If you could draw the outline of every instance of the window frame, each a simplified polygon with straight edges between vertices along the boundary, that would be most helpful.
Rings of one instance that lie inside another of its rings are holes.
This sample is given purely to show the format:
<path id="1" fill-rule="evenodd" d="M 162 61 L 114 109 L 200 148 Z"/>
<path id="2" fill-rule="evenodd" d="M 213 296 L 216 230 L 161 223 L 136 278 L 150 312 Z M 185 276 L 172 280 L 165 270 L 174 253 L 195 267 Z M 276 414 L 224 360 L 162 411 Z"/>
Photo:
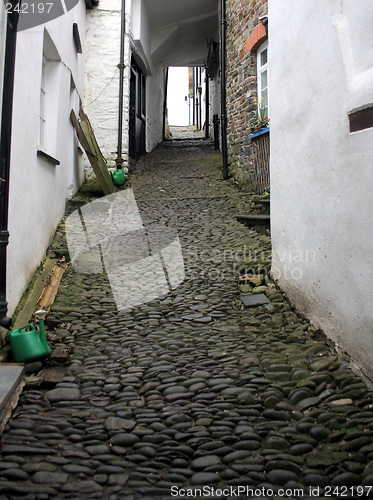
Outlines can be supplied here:
<path id="1" fill-rule="evenodd" d="M 40 96 L 38 116 L 38 140 L 37 155 L 52 164 L 56 165 L 61 164 L 56 157 L 58 143 L 57 139 L 58 123 L 58 98 L 61 87 L 61 59 L 53 41 L 48 31 L 44 28 L 43 46 L 40 82 Z"/>
<path id="2" fill-rule="evenodd" d="M 257 51 L 257 97 L 260 104 L 263 96 L 261 90 L 266 90 L 267 99 L 266 110 L 265 116 L 269 117 L 269 94 L 268 90 L 269 76 L 268 53 L 268 40 L 265 40 L 260 46 Z M 267 71 L 267 83 L 266 88 L 262 89 L 262 74 Z M 261 56 L 264 51 L 267 51 L 267 60 L 265 64 L 261 65 Z M 257 106 L 260 108 L 260 105 Z"/>
<path id="3" fill-rule="evenodd" d="M 46 141 L 45 133 L 46 135 L 47 100 L 46 83 L 47 59 L 43 54 L 42 63 L 42 70 L 40 91 L 40 95 L 39 118 L 39 147 L 44 148 Z"/>

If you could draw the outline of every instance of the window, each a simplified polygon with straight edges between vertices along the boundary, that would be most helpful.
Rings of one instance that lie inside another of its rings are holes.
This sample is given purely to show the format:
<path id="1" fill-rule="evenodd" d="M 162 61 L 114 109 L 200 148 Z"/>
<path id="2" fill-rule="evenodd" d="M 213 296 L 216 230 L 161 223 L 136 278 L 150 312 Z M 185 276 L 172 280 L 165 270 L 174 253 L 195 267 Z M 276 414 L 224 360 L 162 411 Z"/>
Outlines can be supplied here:
<path id="1" fill-rule="evenodd" d="M 41 84 L 40 95 L 40 100 L 39 123 L 39 146 L 43 148 L 45 144 L 46 122 L 46 70 L 47 60 L 43 55 L 42 70 Z"/>
<path id="2" fill-rule="evenodd" d="M 53 162 L 55 164 L 59 163 L 55 158 L 57 146 L 58 104 L 58 99 L 60 84 L 60 73 L 61 69 L 60 58 L 56 48 L 48 32 L 44 29 L 44 35 L 41 78 L 40 89 L 39 126 L 39 140 L 38 155 Z"/>
<path id="3" fill-rule="evenodd" d="M 265 112 L 265 116 L 268 116 L 269 112 L 268 89 L 268 41 L 265 41 L 259 48 L 257 52 L 257 73 L 258 95 L 258 100 L 261 101 L 261 105 Z"/>

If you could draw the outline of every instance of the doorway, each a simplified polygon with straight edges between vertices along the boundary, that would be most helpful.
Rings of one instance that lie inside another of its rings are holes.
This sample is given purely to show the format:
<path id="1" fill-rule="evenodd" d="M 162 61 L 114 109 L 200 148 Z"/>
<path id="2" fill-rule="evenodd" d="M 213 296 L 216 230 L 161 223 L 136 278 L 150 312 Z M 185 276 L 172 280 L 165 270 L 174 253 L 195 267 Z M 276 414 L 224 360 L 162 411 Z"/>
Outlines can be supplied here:
<path id="1" fill-rule="evenodd" d="M 136 161 L 146 152 L 145 140 L 146 128 L 146 77 L 133 59 L 132 58 L 131 66 L 130 89 L 129 131 L 129 154 L 130 158 Z"/>

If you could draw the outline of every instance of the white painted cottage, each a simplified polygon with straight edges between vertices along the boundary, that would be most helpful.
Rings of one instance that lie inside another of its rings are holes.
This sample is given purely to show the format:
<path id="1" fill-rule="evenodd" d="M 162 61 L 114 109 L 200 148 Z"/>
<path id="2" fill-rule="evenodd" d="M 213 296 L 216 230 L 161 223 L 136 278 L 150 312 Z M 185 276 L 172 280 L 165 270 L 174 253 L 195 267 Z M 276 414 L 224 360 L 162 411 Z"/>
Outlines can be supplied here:
<path id="1" fill-rule="evenodd" d="M 372 33 L 373 13 L 371 0 L 308 1 L 269 0 L 270 45 L 269 50 L 269 97 L 271 112 L 271 222 L 273 245 L 273 271 L 279 283 L 299 309 L 352 356 L 353 360 L 369 375 L 373 376 L 373 237 L 371 220 L 373 211 L 373 41 Z"/>
<path id="2" fill-rule="evenodd" d="M 84 100 L 84 74 L 85 58 L 84 49 L 85 21 L 87 6 L 84 0 L 78 0 L 74 3 L 67 4 L 55 19 L 33 27 L 27 26 L 32 6 L 25 3 L 20 18 L 20 30 L 17 35 L 14 86 L 14 97 L 9 200 L 9 244 L 7 248 L 7 288 L 8 314 L 12 314 L 26 286 L 42 259 L 58 224 L 64 213 L 66 198 L 75 193 L 83 181 L 83 162 L 74 130 L 69 117 L 71 109 L 79 111 L 80 102 Z M 0 11 L 1 37 L 0 42 L 1 71 L 4 67 L 6 20 L 5 4 L 1 2 Z"/>

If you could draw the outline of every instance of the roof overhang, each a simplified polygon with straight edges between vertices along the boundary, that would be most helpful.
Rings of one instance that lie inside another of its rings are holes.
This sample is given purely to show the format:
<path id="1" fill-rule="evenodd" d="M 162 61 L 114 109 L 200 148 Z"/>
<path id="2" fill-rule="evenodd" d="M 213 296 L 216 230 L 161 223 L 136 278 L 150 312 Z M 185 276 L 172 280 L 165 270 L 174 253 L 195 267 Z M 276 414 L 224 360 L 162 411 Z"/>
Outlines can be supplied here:
<path id="1" fill-rule="evenodd" d="M 218 14 L 218 0 L 144 0 L 144 4 L 147 11 L 151 34 L 151 53 L 153 62 L 167 66 L 198 66 L 207 64 L 208 44 L 211 39 L 218 40 L 219 33 Z"/>

